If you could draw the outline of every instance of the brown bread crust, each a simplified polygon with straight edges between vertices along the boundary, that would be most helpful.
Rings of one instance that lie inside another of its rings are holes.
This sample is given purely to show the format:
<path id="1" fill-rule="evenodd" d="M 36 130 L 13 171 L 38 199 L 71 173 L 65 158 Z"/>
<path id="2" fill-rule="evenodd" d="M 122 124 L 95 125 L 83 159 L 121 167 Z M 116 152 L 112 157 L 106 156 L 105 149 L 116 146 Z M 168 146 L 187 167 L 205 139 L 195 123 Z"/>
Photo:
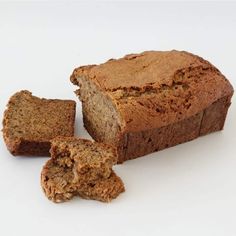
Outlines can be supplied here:
<path id="1" fill-rule="evenodd" d="M 48 99 L 40 98 L 33 96 L 31 92 L 24 90 L 14 94 L 10 99 L 7 105 L 7 108 L 4 113 L 3 124 L 3 135 L 7 148 L 13 155 L 40 156 L 49 156 L 50 140 L 58 136 L 74 136 L 74 127 L 76 103 L 74 101 L 70 100 Z"/>
<path id="2" fill-rule="evenodd" d="M 226 116 L 228 108 L 230 104 L 231 97 L 225 97 L 220 99 L 209 107 L 203 111 L 191 117 L 167 126 L 162 127 L 157 129 L 145 130 L 141 132 L 134 132 L 126 133 L 126 135 L 121 137 L 120 142 L 117 146 L 119 159 L 118 162 L 121 163 L 127 160 L 136 158 L 157 151 L 180 144 L 185 142 L 190 141 L 200 136 L 208 134 L 212 132 L 219 131 L 223 129 Z M 92 137 L 96 140 L 100 140 L 92 125 L 87 118 L 85 113 L 83 119 L 84 125 L 87 130 Z"/>
<path id="3" fill-rule="evenodd" d="M 119 163 L 155 151 L 197 138 L 198 136 L 222 129 L 233 92 L 232 86 L 226 78 L 222 75 L 220 71 L 207 61 L 197 56 L 187 52 L 174 50 L 169 52 L 149 51 L 138 54 L 132 54 L 117 60 L 112 60 L 100 65 L 85 66 L 75 69 L 71 77 L 71 81 L 76 85 L 80 85 L 80 91 L 76 92 L 79 96 L 83 104 L 84 125 L 95 140 L 111 143 L 118 147 L 119 153 Z M 117 123 L 116 134 L 113 138 L 108 138 L 106 134 L 101 135 L 101 133 L 97 127 L 92 116 L 89 100 L 85 95 L 83 88 L 86 80 L 93 85 L 99 93 L 112 103 L 117 115 L 114 121 Z"/>

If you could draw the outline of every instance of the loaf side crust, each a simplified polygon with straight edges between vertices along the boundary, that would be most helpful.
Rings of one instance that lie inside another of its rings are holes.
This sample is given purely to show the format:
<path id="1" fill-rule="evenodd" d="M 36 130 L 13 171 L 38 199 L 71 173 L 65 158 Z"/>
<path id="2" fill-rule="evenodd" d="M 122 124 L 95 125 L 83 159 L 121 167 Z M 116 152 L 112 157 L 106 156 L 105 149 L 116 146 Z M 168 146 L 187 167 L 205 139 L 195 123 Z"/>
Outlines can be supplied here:
<path id="1" fill-rule="evenodd" d="M 223 129 L 227 111 L 230 105 L 231 97 L 224 97 L 213 104 L 203 111 L 191 117 L 167 126 L 155 129 L 147 130 L 140 132 L 134 132 L 122 133 L 120 137 L 119 144 L 117 145 L 118 155 L 118 163 L 123 163 L 124 161 L 140 157 L 153 152 L 162 150 L 166 148 L 172 147 L 179 144 L 193 140 L 201 136 L 214 132 L 219 131 Z M 90 122 L 88 117 L 84 113 L 83 118 L 84 125 L 89 134 L 97 141 L 101 140 L 95 131 L 91 122 Z"/>

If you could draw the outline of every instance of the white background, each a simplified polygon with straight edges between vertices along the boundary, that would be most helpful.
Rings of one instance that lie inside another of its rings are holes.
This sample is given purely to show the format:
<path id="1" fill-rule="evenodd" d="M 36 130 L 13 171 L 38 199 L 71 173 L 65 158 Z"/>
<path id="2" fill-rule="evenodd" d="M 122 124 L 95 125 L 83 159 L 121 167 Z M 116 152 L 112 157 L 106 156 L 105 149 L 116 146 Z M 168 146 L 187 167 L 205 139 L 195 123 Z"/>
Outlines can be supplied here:
<path id="1" fill-rule="evenodd" d="M 55 204 L 47 200 L 40 187 L 40 171 L 47 158 L 13 157 L 7 150 L 1 136 L 0 143 L 0 235 L 35 235 L 140 235 L 219 236 L 236 236 L 236 124 L 235 120 L 236 110 L 236 102 L 234 97 L 228 115 L 224 131 L 212 134 L 184 144 L 131 161 L 115 167 L 116 172 L 120 175 L 126 185 L 126 191 L 110 204 L 84 200 L 78 198 L 63 204 Z M 100 63 L 110 58 L 116 58 L 128 53 L 150 50 L 166 50 L 175 49 L 191 51 L 209 60 L 218 67 L 236 88 L 236 3 L 83 3 L 46 3 L 26 3 L 0 3 L 0 114 L 2 115 L 9 97 L 18 90 L 27 89 L 39 97 L 73 99 L 77 101 L 76 134 L 85 137 L 89 137 L 83 127 L 80 103 L 72 91 L 76 89 L 69 81 L 69 77 L 75 67 L 86 64 Z"/>

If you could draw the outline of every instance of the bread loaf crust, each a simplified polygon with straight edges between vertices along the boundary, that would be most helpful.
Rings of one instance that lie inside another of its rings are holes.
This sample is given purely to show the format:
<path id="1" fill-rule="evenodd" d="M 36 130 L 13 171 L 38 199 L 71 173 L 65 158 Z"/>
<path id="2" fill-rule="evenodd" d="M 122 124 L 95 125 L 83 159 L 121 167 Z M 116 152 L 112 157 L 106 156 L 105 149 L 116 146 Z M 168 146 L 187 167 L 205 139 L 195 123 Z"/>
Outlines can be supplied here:
<path id="1" fill-rule="evenodd" d="M 149 51 L 138 54 L 131 54 L 117 60 L 110 60 L 103 64 L 99 65 L 84 66 L 75 69 L 71 77 L 71 81 L 83 89 L 81 78 L 88 81 L 96 86 L 98 92 L 109 98 L 117 112 L 119 119 L 120 130 L 112 141 L 118 147 L 120 155 L 119 162 L 130 159 L 155 151 L 197 138 L 199 136 L 215 131 L 223 129 L 224 122 L 233 92 L 233 87 L 217 68 L 207 61 L 197 56 L 187 52 L 174 50 L 169 52 Z M 105 137 L 99 137 L 98 132 L 94 127 L 91 116 L 88 112 L 84 113 L 84 125 L 95 140 L 112 142 Z M 164 135 L 168 130 L 168 136 Z M 157 134 L 161 131 L 160 135 Z"/>

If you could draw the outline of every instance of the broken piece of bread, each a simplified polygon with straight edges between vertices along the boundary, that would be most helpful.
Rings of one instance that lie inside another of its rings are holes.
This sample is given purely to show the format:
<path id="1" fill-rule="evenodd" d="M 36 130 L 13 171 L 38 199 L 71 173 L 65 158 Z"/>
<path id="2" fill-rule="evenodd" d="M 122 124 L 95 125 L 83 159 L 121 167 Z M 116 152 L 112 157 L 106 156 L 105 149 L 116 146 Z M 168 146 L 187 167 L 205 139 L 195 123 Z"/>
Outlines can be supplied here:
<path id="1" fill-rule="evenodd" d="M 48 99 L 40 98 L 33 96 L 31 92 L 24 90 L 14 94 L 10 99 L 7 105 L 7 108 L 4 114 L 3 123 L 3 136 L 8 149 L 13 155 L 30 155 L 49 156 L 50 140 L 58 136 L 74 136 L 74 130 L 75 110 L 76 104 L 74 101 L 70 100 Z"/>
<path id="2" fill-rule="evenodd" d="M 51 153 L 51 159 L 44 165 L 41 175 L 41 185 L 47 197 L 54 202 L 61 202 L 69 200 L 78 194 L 81 198 L 98 200 L 104 202 L 108 202 L 117 197 L 122 192 L 125 190 L 122 180 L 116 175 L 112 169 L 112 166 L 117 163 L 117 155 L 116 151 L 113 147 L 100 143 L 95 142 L 88 140 L 72 137 L 71 138 L 65 137 L 59 137 L 52 140 Z"/>

